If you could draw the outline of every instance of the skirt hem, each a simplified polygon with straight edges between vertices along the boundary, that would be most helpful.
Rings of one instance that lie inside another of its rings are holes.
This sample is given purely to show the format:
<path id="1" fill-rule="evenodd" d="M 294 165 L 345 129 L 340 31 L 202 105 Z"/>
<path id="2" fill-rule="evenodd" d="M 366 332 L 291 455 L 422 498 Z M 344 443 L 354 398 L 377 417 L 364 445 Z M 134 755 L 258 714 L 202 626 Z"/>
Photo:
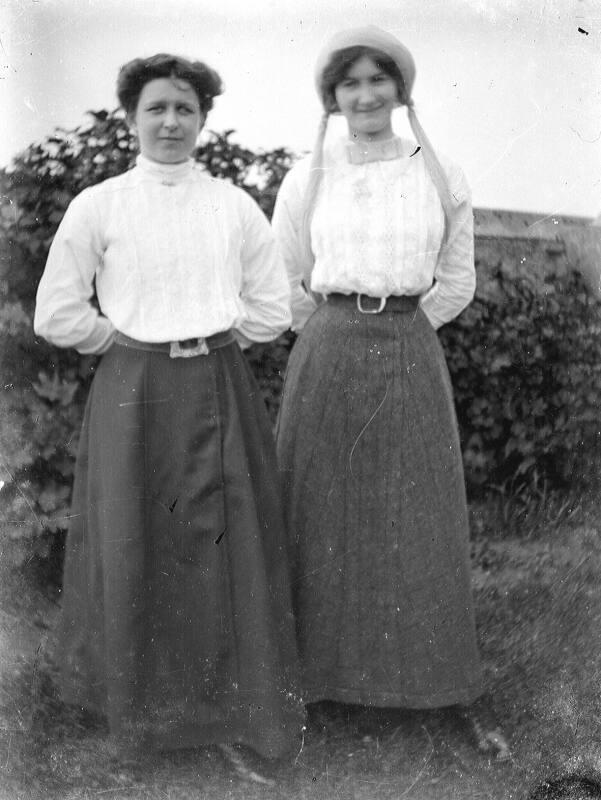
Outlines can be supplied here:
<path id="1" fill-rule="evenodd" d="M 345 687 L 336 687 L 325 689 L 317 689 L 305 688 L 302 701 L 306 704 L 324 701 L 331 701 L 349 704 L 387 708 L 428 709 L 443 708 L 455 705 L 469 705 L 476 701 L 484 692 L 483 686 L 479 683 L 471 687 L 458 691 L 438 692 L 430 695 L 406 694 L 391 692 L 378 692 L 370 688 L 364 690 Z"/>

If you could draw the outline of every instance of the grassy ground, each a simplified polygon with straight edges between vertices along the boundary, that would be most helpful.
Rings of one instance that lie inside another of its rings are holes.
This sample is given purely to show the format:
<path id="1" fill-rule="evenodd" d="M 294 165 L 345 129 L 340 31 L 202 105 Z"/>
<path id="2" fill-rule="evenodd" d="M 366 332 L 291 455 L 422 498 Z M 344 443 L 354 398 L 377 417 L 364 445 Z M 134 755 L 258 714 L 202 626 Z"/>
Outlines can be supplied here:
<path id="1" fill-rule="evenodd" d="M 497 715 L 511 740 L 513 760 L 501 764 L 476 752 L 466 730 L 447 712 L 371 711 L 344 707 L 331 708 L 328 727 L 311 726 L 293 762 L 276 766 L 277 788 L 265 788 L 238 782 L 215 750 L 145 757 L 135 764 L 124 762 L 110 744 L 101 720 L 78 716 L 60 704 L 54 692 L 49 652 L 52 648 L 52 630 L 58 610 L 56 601 L 35 590 L 24 577 L 4 576 L 0 616 L 0 705 L 4 714 L 0 734 L 0 798 L 8 800 L 93 800 L 186 800 L 196 798 L 247 800 L 284 798 L 291 800 L 431 800 L 524 800 L 542 780 L 567 772 L 596 777 L 601 773 L 601 698 L 598 690 L 601 670 L 601 516 L 594 507 L 573 517 L 550 521 L 508 538 L 505 523 L 491 523 L 489 514 L 474 512 L 474 581 L 483 656 Z"/>

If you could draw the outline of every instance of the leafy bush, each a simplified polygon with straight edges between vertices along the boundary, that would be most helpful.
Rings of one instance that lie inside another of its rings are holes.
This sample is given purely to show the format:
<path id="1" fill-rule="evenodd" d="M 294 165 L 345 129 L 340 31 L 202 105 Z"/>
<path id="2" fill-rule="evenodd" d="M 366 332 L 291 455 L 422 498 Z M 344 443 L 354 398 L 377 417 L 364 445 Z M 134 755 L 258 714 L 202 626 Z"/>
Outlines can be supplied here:
<path id="1" fill-rule="evenodd" d="M 47 555 L 67 525 L 74 459 L 87 389 L 95 369 L 96 359 L 52 347 L 32 334 L 34 297 L 54 232 L 72 198 L 85 187 L 129 169 L 135 156 L 136 146 L 119 112 L 90 112 L 90 123 L 71 131 L 60 130 L 18 156 L 9 170 L 0 171 L 0 232 L 0 347 L 4 390 L 0 394 L 0 515 L 0 546 L 4 560 L 21 561 L 34 555 Z M 489 255 L 480 258 L 478 291 L 473 305 L 440 332 L 453 380 L 463 446 L 468 487 L 473 494 L 496 485 L 506 491 L 542 485 L 559 486 L 584 480 L 591 457 L 597 454 L 599 436 L 598 401 L 601 388 L 601 349 L 599 303 L 588 294 L 580 275 L 517 270 L 518 255 L 511 253 L 491 267 Z M 231 181 L 247 190 L 270 216 L 278 187 L 294 158 L 286 148 L 258 154 L 231 141 L 231 130 L 211 135 L 206 145 L 194 155 L 214 175 Z M 269 345 L 254 345 L 247 353 L 273 420 L 277 412 L 284 368 L 295 336 L 289 333 Z"/>
<path id="2" fill-rule="evenodd" d="M 441 329 L 441 340 L 445 349 L 454 387 L 468 488 L 474 493 L 479 489 L 495 486 L 507 494 L 525 487 L 530 490 L 545 484 L 553 489 L 588 481 L 587 471 L 598 455 L 601 436 L 599 401 L 601 394 L 601 303 L 589 292 L 581 275 L 573 270 L 562 274 L 548 273 L 543 282 L 540 275 L 517 274 L 513 265 L 500 265 L 491 270 L 480 270 L 478 290 L 474 301 L 454 322 Z"/>

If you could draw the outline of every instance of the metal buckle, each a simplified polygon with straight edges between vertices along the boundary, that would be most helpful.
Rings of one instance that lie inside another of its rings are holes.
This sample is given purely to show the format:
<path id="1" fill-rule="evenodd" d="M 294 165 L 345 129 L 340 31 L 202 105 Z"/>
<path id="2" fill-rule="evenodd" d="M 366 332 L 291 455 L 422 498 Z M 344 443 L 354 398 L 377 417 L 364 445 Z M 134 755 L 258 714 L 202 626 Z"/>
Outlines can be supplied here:
<path id="1" fill-rule="evenodd" d="M 201 337 L 193 339 L 170 342 L 170 350 L 169 354 L 171 358 L 176 358 L 180 357 L 185 358 L 201 355 L 208 355 L 210 351 L 206 343 L 206 339 Z"/>
<path id="2" fill-rule="evenodd" d="M 384 309 L 386 305 L 387 297 L 379 298 L 380 303 L 378 309 L 363 309 L 361 301 L 361 295 L 362 294 L 358 293 L 356 303 L 359 311 L 364 314 L 376 314 L 381 313 Z"/>

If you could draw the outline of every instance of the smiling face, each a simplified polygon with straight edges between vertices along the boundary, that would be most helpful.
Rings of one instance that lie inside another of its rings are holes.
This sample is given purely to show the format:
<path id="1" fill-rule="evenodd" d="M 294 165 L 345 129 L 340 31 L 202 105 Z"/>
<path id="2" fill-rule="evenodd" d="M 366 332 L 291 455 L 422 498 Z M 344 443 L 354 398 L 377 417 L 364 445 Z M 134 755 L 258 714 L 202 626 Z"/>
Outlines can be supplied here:
<path id="1" fill-rule="evenodd" d="M 397 82 L 368 56 L 363 56 L 348 69 L 343 79 L 335 86 L 334 95 L 337 106 L 346 119 L 350 135 L 354 138 L 370 141 L 381 141 L 393 137 L 391 118 L 392 110 L 399 105 Z"/>
<path id="2" fill-rule="evenodd" d="M 201 110 L 198 96 L 190 83 L 175 77 L 153 79 L 144 85 L 140 94 L 136 108 L 131 118 L 137 132 L 141 154 L 154 162 L 172 164 L 182 162 L 189 158 L 196 145 L 197 138 L 204 124 L 206 116 Z"/>

